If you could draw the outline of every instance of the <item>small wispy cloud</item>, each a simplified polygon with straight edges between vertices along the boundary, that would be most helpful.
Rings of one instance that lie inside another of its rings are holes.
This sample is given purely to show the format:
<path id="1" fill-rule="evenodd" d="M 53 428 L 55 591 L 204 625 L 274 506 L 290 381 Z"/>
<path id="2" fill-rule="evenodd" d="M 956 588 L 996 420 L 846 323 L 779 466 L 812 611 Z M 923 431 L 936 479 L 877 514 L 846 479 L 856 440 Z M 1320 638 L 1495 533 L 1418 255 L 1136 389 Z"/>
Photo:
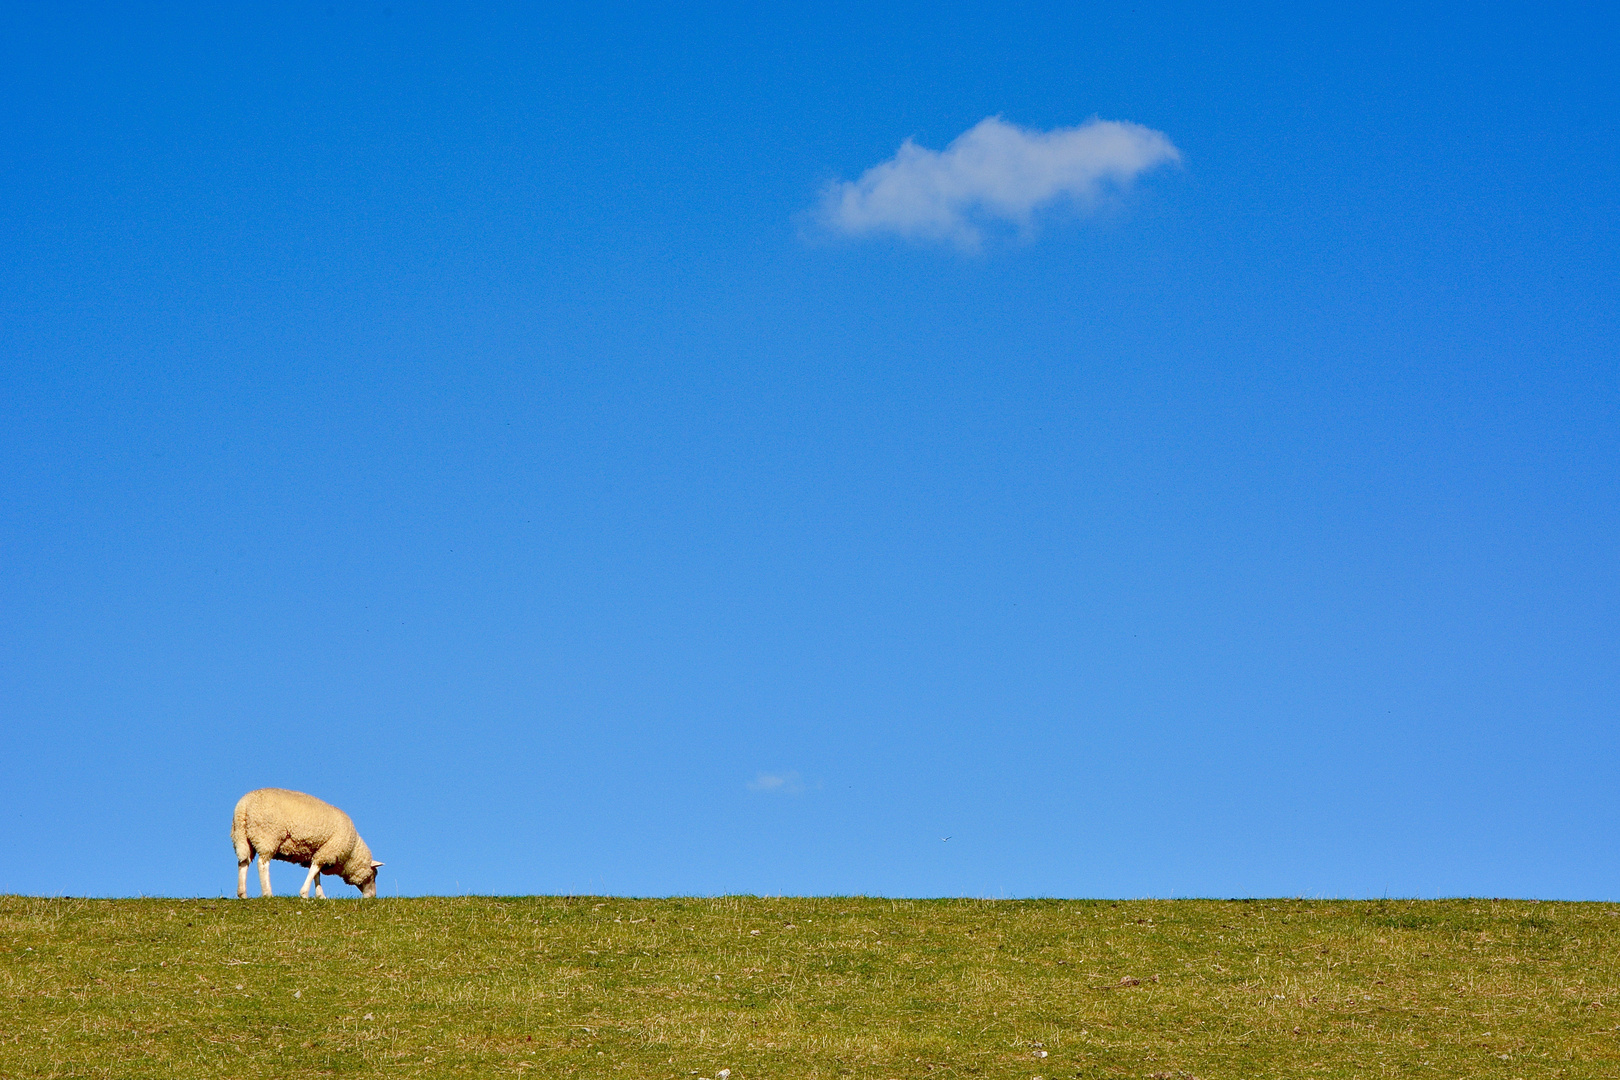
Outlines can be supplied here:
<path id="1" fill-rule="evenodd" d="M 790 772 L 778 774 L 761 772 L 747 784 L 748 789 L 756 792 L 795 795 L 801 794 L 807 790 L 798 772 Z"/>
<path id="2" fill-rule="evenodd" d="M 912 239 L 950 242 L 967 249 L 979 246 L 985 225 L 999 222 L 1030 230 L 1037 211 L 1066 202 L 1082 208 L 1092 205 L 1105 191 L 1126 189 L 1143 172 L 1180 161 L 1180 153 L 1164 133 L 1133 123 L 1093 119 L 1078 126 L 1041 131 L 1024 128 L 992 115 L 937 152 L 905 140 L 894 157 L 867 170 L 858 180 L 833 182 L 824 190 L 817 217 L 825 228 L 852 236 L 888 232 Z"/>

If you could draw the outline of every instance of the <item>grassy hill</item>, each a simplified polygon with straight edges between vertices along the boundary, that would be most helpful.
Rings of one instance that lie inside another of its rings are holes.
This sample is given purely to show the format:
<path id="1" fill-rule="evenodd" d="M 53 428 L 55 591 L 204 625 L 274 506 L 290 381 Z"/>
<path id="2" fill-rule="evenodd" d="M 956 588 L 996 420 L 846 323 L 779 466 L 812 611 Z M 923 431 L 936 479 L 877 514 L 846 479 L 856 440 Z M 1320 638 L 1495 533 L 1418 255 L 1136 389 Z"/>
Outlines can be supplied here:
<path id="1" fill-rule="evenodd" d="M 1620 906 L 1476 900 L 1430 902 L 1216 901 L 894 901 L 868 898 L 635 900 L 606 897 L 434 898 L 363 901 L 91 900 L 0 897 L 0 1076 L 243 1077 L 317 1074 L 718 1078 L 942 1077 L 1069 1078 L 1614 1077 L 1620 1073 Z"/>

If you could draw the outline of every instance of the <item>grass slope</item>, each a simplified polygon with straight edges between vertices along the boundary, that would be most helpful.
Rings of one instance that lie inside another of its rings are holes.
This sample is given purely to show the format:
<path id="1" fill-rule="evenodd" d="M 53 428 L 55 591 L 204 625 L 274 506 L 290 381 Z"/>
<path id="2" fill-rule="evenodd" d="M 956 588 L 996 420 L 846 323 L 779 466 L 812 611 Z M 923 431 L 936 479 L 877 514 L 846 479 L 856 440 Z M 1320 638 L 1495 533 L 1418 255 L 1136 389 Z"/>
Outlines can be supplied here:
<path id="1" fill-rule="evenodd" d="M 82 900 L 0 897 L 0 1076 L 235 1077 L 325 1074 L 629 1077 L 831 1078 L 970 1077 L 1197 1077 L 1214 1080 L 1278 1077 L 1620 1077 L 1620 909 L 1613 905 L 1515 902 L 1142 901 L 1138 902 L 813 899 L 424 898 L 371 901 Z"/>

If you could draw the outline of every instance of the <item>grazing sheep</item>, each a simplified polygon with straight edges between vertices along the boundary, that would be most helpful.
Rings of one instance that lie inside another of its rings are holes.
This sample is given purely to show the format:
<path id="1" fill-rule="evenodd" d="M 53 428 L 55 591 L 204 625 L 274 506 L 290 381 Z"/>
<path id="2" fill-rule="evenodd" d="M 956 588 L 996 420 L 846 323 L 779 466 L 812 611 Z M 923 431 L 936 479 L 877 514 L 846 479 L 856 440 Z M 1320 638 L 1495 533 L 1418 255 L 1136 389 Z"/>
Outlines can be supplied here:
<path id="1" fill-rule="evenodd" d="M 375 898 L 377 869 L 385 864 L 373 860 L 369 849 L 346 813 L 315 797 L 299 792 L 276 788 L 263 788 L 245 794 L 234 807 L 232 838 L 239 864 L 238 897 L 246 899 L 248 865 L 257 853 L 262 896 L 272 896 L 268 865 L 271 858 L 310 867 L 299 896 L 308 899 L 312 883 L 318 898 L 326 899 L 319 880 L 321 873 L 341 876 L 345 881 L 360 888 L 363 897 Z"/>

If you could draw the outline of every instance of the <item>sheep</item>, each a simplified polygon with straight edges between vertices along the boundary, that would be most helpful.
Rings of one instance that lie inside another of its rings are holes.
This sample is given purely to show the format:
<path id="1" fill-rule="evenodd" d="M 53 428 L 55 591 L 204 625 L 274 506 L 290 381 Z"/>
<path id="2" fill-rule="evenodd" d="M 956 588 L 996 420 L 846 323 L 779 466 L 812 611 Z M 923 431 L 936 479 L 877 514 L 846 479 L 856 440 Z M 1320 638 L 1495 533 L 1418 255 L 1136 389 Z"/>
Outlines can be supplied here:
<path id="1" fill-rule="evenodd" d="M 277 788 L 262 788 L 245 794 L 235 805 L 231 835 L 239 866 L 238 898 L 246 899 L 248 865 L 257 853 L 262 897 L 272 896 L 268 864 L 272 858 L 310 867 L 299 895 L 307 900 L 312 884 L 318 899 L 327 899 L 319 881 L 321 873 L 340 876 L 347 882 L 360 888 L 364 898 L 375 898 L 377 870 L 385 864 L 375 861 L 347 813 L 306 793 Z"/>

